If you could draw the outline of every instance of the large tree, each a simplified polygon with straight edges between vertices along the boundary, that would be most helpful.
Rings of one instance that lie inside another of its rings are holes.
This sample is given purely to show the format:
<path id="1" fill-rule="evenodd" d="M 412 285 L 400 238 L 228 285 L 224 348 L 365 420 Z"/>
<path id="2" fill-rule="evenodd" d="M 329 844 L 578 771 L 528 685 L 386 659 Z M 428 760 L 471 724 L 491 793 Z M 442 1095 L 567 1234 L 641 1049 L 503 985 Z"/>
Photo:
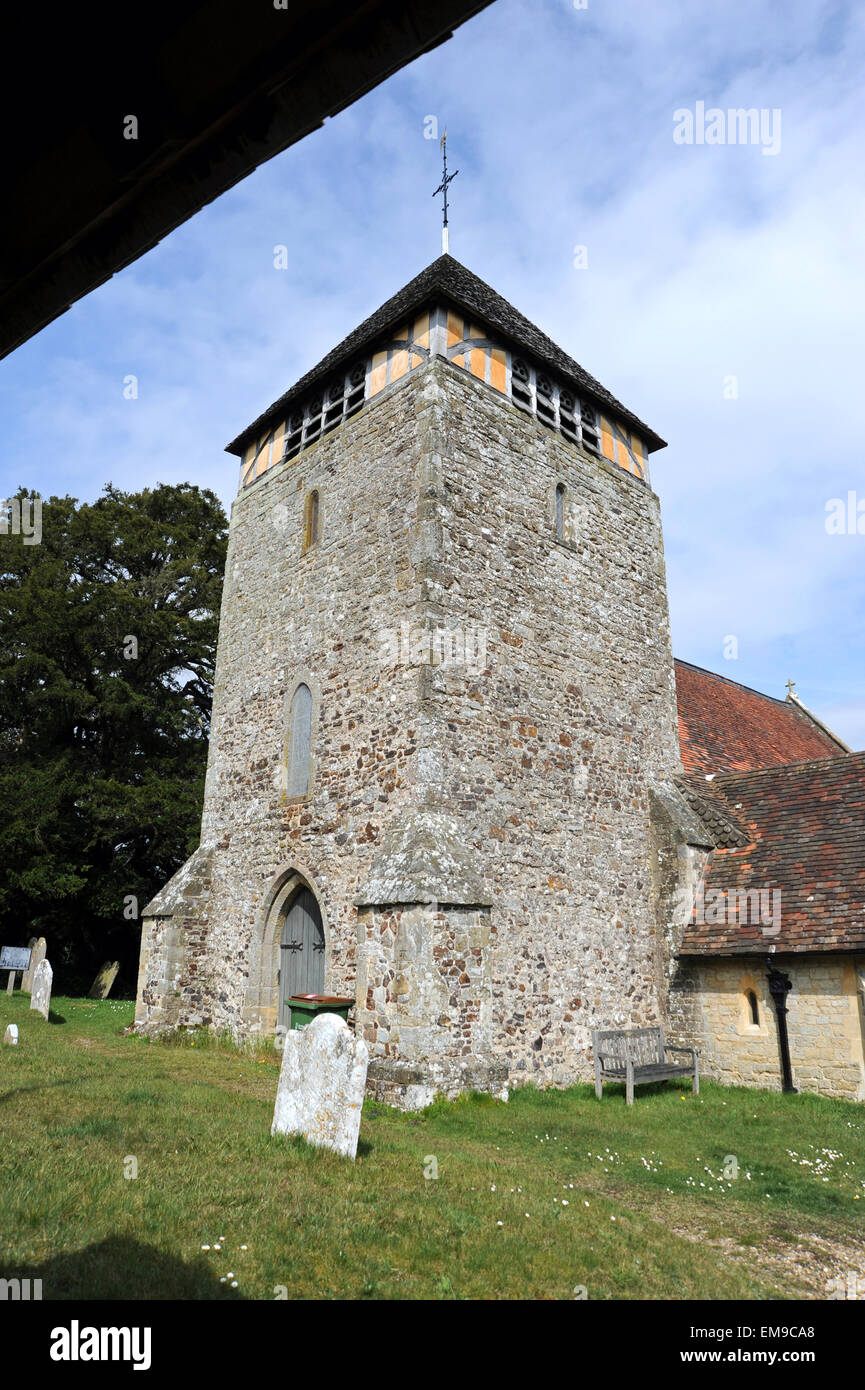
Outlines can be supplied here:
<path id="1" fill-rule="evenodd" d="M 198 840 L 226 537 L 226 517 L 215 493 L 189 485 L 162 486 L 126 494 L 110 485 L 95 503 L 79 505 L 74 497 L 53 497 L 41 502 L 41 542 L 25 545 L 22 534 L 0 533 L 0 942 L 22 944 L 31 935 L 46 935 L 58 988 L 78 987 L 106 957 L 120 959 L 126 979 L 133 980 L 141 925 L 135 914 L 188 857 Z"/>

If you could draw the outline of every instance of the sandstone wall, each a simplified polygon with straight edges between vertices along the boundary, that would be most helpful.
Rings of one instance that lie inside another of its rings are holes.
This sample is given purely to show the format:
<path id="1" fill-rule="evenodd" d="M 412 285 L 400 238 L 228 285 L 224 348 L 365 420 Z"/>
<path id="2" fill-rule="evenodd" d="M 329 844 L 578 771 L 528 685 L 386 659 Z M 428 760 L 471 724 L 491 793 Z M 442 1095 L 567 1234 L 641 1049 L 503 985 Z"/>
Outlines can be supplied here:
<path id="1" fill-rule="evenodd" d="M 671 1001 L 671 1025 L 678 1035 L 701 1050 L 701 1068 L 708 1077 L 727 1083 L 780 1090 L 781 1084 L 776 1015 L 767 983 L 764 960 L 728 959 L 681 963 Z M 793 1079 L 797 1089 L 854 1100 L 865 1100 L 865 1058 L 863 1054 L 862 982 L 865 978 L 865 962 L 849 956 L 824 955 L 804 958 L 784 957 L 778 964 L 791 977 L 787 1019 Z M 759 1025 L 754 1025 L 746 996 L 752 990 L 758 999 Z"/>

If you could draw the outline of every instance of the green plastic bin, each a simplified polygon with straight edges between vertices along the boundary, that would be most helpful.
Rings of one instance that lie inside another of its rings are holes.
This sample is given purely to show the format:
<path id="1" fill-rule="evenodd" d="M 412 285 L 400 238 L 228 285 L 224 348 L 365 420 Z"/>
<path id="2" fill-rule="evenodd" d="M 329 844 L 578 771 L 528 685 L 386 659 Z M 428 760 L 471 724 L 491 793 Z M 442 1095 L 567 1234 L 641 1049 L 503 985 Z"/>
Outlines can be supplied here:
<path id="1" fill-rule="evenodd" d="M 291 1012 L 291 1030 L 301 1028 L 312 1022 L 314 1018 L 323 1013 L 334 1013 L 346 1022 L 348 1013 L 355 1003 L 354 998 L 349 998 L 311 994 L 300 996 L 291 996 L 286 1002 Z"/>

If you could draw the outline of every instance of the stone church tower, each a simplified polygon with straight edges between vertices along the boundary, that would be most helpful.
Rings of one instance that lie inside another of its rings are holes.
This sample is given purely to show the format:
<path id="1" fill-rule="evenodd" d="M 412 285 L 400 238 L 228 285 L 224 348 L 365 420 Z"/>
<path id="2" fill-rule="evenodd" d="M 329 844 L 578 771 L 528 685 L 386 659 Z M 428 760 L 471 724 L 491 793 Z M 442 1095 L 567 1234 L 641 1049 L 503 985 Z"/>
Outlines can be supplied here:
<path id="1" fill-rule="evenodd" d="M 201 1024 L 273 1035 L 290 993 L 321 992 L 355 997 L 354 1024 L 371 1048 L 370 1085 L 379 1097 L 409 1107 L 469 1086 L 500 1092 L 511 1082 L 562 1084 L 587 1077 L 590 1028 L 655 1022 L 664 1015 L 668 969 L 659 878 L 658 807 L 675 818 L 680 767 L 659 503 L 649 484 L 648 455 L 664 442 L 492 289 L 444 254 L 370 318 L 228 446 L 241 460 L 241 488 L 232 510 L 201 846 L 144 913 L 136 1023 L 142 1031 Z"/>

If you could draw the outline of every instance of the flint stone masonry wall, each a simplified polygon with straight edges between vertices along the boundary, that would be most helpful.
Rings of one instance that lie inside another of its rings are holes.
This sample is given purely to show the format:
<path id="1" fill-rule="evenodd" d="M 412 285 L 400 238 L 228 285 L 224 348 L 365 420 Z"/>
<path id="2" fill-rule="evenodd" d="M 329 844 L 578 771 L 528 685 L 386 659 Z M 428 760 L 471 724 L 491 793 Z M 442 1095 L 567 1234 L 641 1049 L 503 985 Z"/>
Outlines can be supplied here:
<path id="1" fill-rule="evenodd" d="M 701 1050 L 701 1069 L 708 1077 L 727 1083 L 781 1090 L 781 1071 L 774 1004 L 769 992 L 764 959 L 726 958 L 717 960 L 683 961 L 677 972 L 671 997 L 670 1018 L 679 1035 Z M 865 1002 L 865 959 L 845 955 L 804 957 L 778 956 L 779 967 L 791 977 L 792 989 L 787 998 L 787 1022 L 794 1083 L 798 1089 L 854 1100 L 865 1100 L 865 1056 L 863 1050 L 863 1006 Z M 760 1023 L 754 1027 L 746 998 L 749 990 L 757 996 Z"/>
<path id="2" fill-rule="evenodd" d="M 137 1023 L 145 1031 L 195 1021 L 247 1031 L 275 1027 L 279 892 L 299 874 L 320 900 L 325 927 L 327 992 L 358 995 L 357 1026 L 371 1048 L 371 1086 L 419 1097 L 433 1074 L 444 1088 L 481 1073 L 494 1091 L 506 1077 L 564 1084 L 589 1075 L 590 1028 L 657 1022 L 664 985 L 663 939 L 654 904 L 650 794 L 678 771 L 675 702 L 658 500 L 648 487 L 618 468 L 582 452 L 449 363 L 437 358 L 368 405 L 359 416 L 250 488 L 233 507 L 220 638 L 201 851 L 146 911 Z M 483 668 L 401 664 L 382 635 L 404 625 L 484 630 Z M 299 679 L 313 690 L 313 786 L 308 800 L 288 804 L 283 791 L 288 704 Z M 320 490 L 323 540 L 301 557 L 304 495 Z M 567 488 L 565 540 L 555 539 L 555 489 Z M 416 826 L 450 822 L 431 851 Z"/>

